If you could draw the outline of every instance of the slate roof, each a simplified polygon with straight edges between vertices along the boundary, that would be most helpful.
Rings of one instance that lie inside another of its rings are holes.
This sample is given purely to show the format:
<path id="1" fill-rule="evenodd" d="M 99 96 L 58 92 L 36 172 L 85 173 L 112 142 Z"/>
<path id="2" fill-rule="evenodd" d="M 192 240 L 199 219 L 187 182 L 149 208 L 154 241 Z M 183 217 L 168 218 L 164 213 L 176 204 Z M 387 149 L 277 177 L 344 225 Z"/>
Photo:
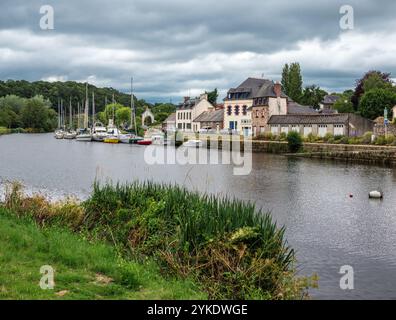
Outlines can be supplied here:
<path id="1" fill-rule="evenodd" d="M 192 99 L 190 98 L 181 103 L 176 107 L 179 109 L 190 109 L 192 108 L 200 101 L 199 98 L 196 98 Z"/>
<path id="2" fill-rule="evenodd" d="M 173 113 L 169 115 L 166 120 L 163 121 L 163 123 L 174 122 L 176 122 L 176 113 Z"/>
<path id="3" fill-rule="evenodd" d="M 336 95 L 326 95 L 322 101 L 322 104 L 334 104 L 338 99 L 339 101 L 340 97 Z"/>
<path id="4" fill-rule="evenodd" d="M 348 122 L 349 116 L 348 114 L 314 114 L 310 115 L 306 114 L 302 114 L 300 115 L 274 115 L 269 119 L 268 124 L 272 125 L 293 124 L 344 124 Z"/>
<path id="5" fill-rule="evenodd" d="M 268 83 L 272 83 L 272 81 L 267 79 L 255 78 L 253 78 L 249 77 L 236 88 L 233 88 L 229 89 L 228 94 L 233 93 L 245 93 L 248 95 L 243 99 L 251 99 L 256 96 L 259 90 L 262 86 L 263 84 Z M 229 100 L 227 94 L 227 97 L 223 100 Z"/>
<path id="6" fill-rule="evenodd" d="M 254 98 L 273 97 L 277 97 L 275 92 L 274 89 L 274 82 L 269 80 L 265 80 L 267 81 L 264 83 L 253 97 Z M 282 90 L 281 92 L 281 97 L 284 98 L 288 98 L 288 97 Z"/>
<path id="7" fill-rule="evenodd" d="M 288 113 L 289 115 L 298 114 L 316 114 L 318 113 L 313 107 L 309 106 L 304 106 L 297 103 L 293 101 L 290 101 L 288 104 Z"/>
<path id="8" fill-rule="evenodd" d="M 194 122 L 223 122 L 224 118 L 224 109 L 218 109 L 220 110 L 210 111 L 204 112 L 196 118 L 195 117 Z"/>

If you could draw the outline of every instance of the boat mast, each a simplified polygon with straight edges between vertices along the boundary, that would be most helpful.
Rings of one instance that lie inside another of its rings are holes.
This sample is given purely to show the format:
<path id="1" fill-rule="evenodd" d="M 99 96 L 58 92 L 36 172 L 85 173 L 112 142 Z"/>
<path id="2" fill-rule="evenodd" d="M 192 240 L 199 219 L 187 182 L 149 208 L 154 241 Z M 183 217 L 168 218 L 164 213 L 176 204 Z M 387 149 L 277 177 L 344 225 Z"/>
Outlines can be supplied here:
<path id="1" fill-rule="evenodd" d="M 89 111 L 89 106 L 88 89 L 88 81 L 86 84 L 86 94 L 85 101 L 84 118 L 84 129 L 86 129 L 88 128 L 88 124 L 89 120 L 88 121 Z"/>
<path id="2" fill-rule="evenodd" d="M 95 95 L 93 90 L 92 95 L 92 127 L 94 127 L 95 123 Z"/>
<path id="3" fill-rule="evenodd" d="M 137 133 L 136 118 L 136 114 L 134 102 L 133 89 L 133 77 L 131 77 L 131 130 L 133 125 L 135 133 L 136 135 Z"/>
<path id="4" fill-rule="evenodd" d="M 58 129 L 62 128 L 61 127 L 61 120 L 60 116 L 61 118 L 60 111 L 60 100 L 58 96 L 58 107 L 57 105 L 58 111 Z"/>
<path id="5" fill-rule="evenodd" d="M 73 129 L 72 112 L 72 100 L 70 96 L 69 101 L 69 129 L 71 130 Z"/>

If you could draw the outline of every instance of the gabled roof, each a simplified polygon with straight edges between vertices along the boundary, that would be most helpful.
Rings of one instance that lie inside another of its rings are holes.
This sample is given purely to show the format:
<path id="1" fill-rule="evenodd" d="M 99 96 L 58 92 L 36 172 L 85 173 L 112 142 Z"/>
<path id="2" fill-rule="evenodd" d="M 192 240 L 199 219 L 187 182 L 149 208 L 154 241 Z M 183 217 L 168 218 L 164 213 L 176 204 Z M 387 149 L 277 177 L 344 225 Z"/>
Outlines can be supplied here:
<path id="1" fill-rule="evenodd" d="M 275 97 L 276 98 L 277 96 L 274 90 L 274 82 L 269 80 L 267 80 L 260 88 L 257 92 L 253 97 L 256 98 Z M 288 97 L 282 90 L 281 92 L 281 97 L 284 98 L 288 98 Z"/>
<path id="2" fill-rule="evenodd" d="M 163 123 L 172 122 L 176 122 L 176 113 L 171 113 L 163 122 Z"/>
<path id="3" fill-rule="evenodd" d="M 263 84 L 268 83 L 272 83 L 272 81 L 265 79 L 257 78 L 253 78 L 249 77 L 237 87 L 229 89 L 228 93 L 248 93 L 246 99 L 252 99 L 257 93 Z"/>
<path id="4" fill-rule="evenodd" d="M 291 115 L 296 114 L 316 114 L 318 113 L 313 107 L 309 106 L 304 106 L 297 103 L 293 101 L 289 101 L 288 106 L 287 113 Z"/>
<path id="5" fill-rule="evenodd" d="M 219 110 L 212 111 L 208 111 L 204 112 L 196 118 L 195 118 L 193 122 L 222 122 L 224 119 L 224 109 L 217 109 Z"/>
<path id="6" fill-rule="evenodd" d="M 326 95 L 322 101 L 322 104 L 333 104 L 338 100 L 341 98 L 337 95 Z"/>
<path id="7" fill-rule="evenodd" d="M 286 124 L 284 125 L 293 124 L 297 124 L 295 125 L 302 124 L 344 124 L 348 122 L 349 116 L 348 114 L 328 114 L 324 115 L 322 114 L 310 115 L 304 114 L 306 115 L 274 115 L 269 119 L 268 124 L 273 125 L 279 125 Z"/>

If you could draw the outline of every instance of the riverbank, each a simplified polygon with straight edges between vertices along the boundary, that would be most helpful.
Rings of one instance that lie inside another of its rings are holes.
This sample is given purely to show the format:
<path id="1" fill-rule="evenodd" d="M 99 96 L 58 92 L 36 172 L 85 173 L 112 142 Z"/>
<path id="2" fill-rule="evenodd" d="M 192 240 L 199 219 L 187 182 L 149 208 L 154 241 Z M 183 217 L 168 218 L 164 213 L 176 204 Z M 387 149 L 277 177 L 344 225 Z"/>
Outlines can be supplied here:
<path id="1" fill-rule="evenodd" d="M 3 208 L 18 217 L 32 219 L 41 227 L 45 229 L 55 227 L 65 228 L 91 241 L 99 241 L 113 247 L 123 259 L 139 262 L 150 260 L 154 261 L 166 275 L 180 280 L 193 279 L 195 284 L 211 299 L 299 299 L 307 297 L 306 289 L 312 283 L 306 278 L 300 278 L 296 276 L 294 251 L 286 244 L 283 228 L 278 228 L 272 221 L 270 215 L 258 212 L 253 205 L 240 202 L 199 195 L 180 188 L 147 183 L 121 186 L 100 186 L 96 184 L 90 198 L 82 204 L 70 201 L 52 204 L 40 195 L 25 197 L 17 183 L 8 188 Z"/>
<path id="2" fill-rule="evenodd" d="M 20 217 L 14 212 L 0 208 L 0 245 L 1 249 L 0 260 L 0 299 L 46 299 L 176 299 L 205 299 L 207 295 L 189 280 L 179 280 L 161 275 L 160 270 L 153 260 L 138 263 L 121 258 L 114 247 L 99 241 L 89 241 L 65 228 L 50 226 L 43 228 L 39 228 L 34 220 L 28 217 Z M 40 288 L 39 283 L 42 275 L 39 268 L 49 265 L 56 271 L 54 276 L 55 284 L 53 290 L 44 290 Z"/>
<path id="3" fill-rule="evenodd" d="M 300 151 L 296 153 L 290 153 L 289 147 L 287 141 L 276 141 L 252 140 L 245 145 L 243 138 L 240 142 L 240 151 L 250 151 L 254 153 L 265 153 L 282 154 L 287 156 L 298 157 L 323 159 L 336 160 L 344 160 L 353 162 L 357 162 L 373 164 L 380 164 L 393 166 L 396 165 L 396 146 L 389 146 L 366 144 L 350 144 L 315 142 L 304 142 Z M 228 137 L 223 137 L 217 141 L 217 148 L 222 149 L 223 145 L 223 141 L 230 141 Z M 203 140 L 208 148 L 211 148 L 211 141 L 208 136 L 201 140 Z M 229 147 L 232 149 L 232 142 Z M 191 135 L 187 139 L 193 138 Z"/>

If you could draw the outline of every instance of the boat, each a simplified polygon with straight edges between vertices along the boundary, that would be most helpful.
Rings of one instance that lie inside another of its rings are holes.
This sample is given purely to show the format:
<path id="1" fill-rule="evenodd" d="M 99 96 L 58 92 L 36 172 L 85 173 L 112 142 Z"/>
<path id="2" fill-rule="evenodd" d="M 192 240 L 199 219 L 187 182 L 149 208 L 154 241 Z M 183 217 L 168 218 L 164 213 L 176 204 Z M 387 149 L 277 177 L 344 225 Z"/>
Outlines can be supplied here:
<path id="1" fill-rule="evenodd" d="M 199 140 L 195 140 L 191 139 L 193 140 L 188 140 L 187 142 L 183 143 L 183 146 L 186 147 L 192 147 L 199 148 L 203 146 L 203 141 Z"/>
<path id="2" fill-rule="evenodd" d="M 163 134 L 153 134 L 151 137 L 152 144 L 155 145 L 165 145 L 165 141 L 164 136 Z"/>
<path id="3" fill-rule="evenodd" d="M 102 142 L 103 142 L 106 137 L 108 136 L 106 127 L 100 122 L 96 122 L 94 125 L 93 129 L 92 138 L 93 141 Z"/>
<path id="4" fill-rule="evenodd" d="M 114 124 L 113 120 L 110 119 L 109 121 L 109 125 L 107 129 L 107 135 L 104 139 L 103 141 L 106 143 L 119 143 L 121 134 L 119 130 Z"/>
<path id="5" fill-rule="evenodd" d="M 88 89 L 88 83 L 86 83 L 86 96 L 85 100 L 84 117 L 84 128 L 80 129 L 76 137 L 76 141 L 88 142 L 92 141 L 92 132 L 90 128 L 89 127 L 89 108 Z"/>
<path id="6" fill-rule="evenodd" d="M 54 134 L 54 137 L 57 139 L 63 139 L 65 134 L 63 130 L 56 130 Z"/>
<path id="7" fill-rule="evenodd" d="M 66 139 L 70 139 L 68 140 L 75 139 L 77 135 L 77 132 L 75 131 L 69 131 L 65 133 L 63 138 Z"/>
<path id="8" fill-rule="evenodd" d="M 152 143 L 152 141 L 150 140 L 141 140 L 136 143 L 139 145 L 145 145 L 145 146 L 153 144 Z"/>
<path id="9" fill-rule="evenodd" d="M 92 137 L 91 130 L 88 128 L 84 129 L 80 129 L 78 135 L 77 133 L 76 140 L 79 141 L 84 142 L 88 142 L 92 141 Z"/>
<path id="10" fill-rule="evenodd" d="M 377 190 L 369 192 L 369 198 L 376 199 L 381 199 L 383 198 L 383 194 L 379 191 L 375 191 Z"/>
<path id="11" fill-rule="evenodd" d="M 130 144 L 138 144 L 139 141 L 143 141 L 145 139 L 143 138 L 138 136 L 134 136 L 130 138 L 129 141 Z"/>

